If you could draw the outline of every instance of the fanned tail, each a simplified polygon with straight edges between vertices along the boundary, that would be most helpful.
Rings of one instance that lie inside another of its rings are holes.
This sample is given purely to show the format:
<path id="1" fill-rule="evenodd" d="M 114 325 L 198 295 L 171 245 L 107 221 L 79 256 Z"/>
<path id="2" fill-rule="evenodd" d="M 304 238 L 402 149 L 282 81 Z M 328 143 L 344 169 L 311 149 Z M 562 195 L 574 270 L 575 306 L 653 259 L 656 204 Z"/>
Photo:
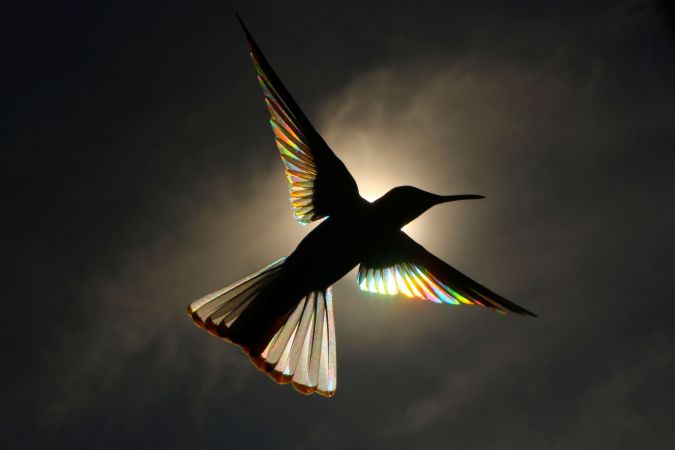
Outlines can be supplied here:
<path id="1" fill-rule="evenodd" d="M 223 288 L 208 294 L 193 302 L 188 306 L 187 311 L 196 325 L 212 334 L 229 342 L 240 344 L 231 340 L 228 331 L 242 314 L 261 293 L 268 286 L 278 277 L 281 268 L 286 257 L 283 257 L 247 276 Z"/>
<path id="2" fill-rule="evenodd" d="M 334 395 L 336 388 L 336 350 L 331 288 L 310 292 L 286 312 L 280 307 L 283 289 L 278 289 L 283 283 L 272 285 L 278 281 L 285 258 L 281 258 L 240 280 L 226 287 L 208 294 L 190 304 L 187 311 L 195 324 L 215 336 L 240 346 L 249 356 L 254 365 L 279 384 L 291 383 L 296 390 L 306 395 L 316 392 L 320 395 L 330 397 Z"/>
<path id="3" fill-rule="evenodd" d="M 267 372 L 272 379 L 281 384 L 291 383 L 298 392 L 308 395 L 314 392 L 330 398 L 335 394 L 337 381 L 336 362 L 336 345 L 332 301 L 332 291 L 330 287 L 325 290 L 311 292 L 300 301 L 282 328 L 277 332 L 263 352 L 258 357 L 251 357 L 252 362 L 262 371 Z"/>

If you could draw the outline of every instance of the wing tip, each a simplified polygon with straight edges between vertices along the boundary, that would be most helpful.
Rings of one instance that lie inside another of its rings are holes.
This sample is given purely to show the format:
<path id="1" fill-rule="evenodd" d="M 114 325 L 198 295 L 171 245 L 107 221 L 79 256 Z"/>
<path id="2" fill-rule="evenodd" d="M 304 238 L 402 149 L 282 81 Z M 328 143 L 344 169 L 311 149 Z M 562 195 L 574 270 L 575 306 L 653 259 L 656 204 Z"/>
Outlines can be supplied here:
<path id="1" fill-rule="evenodd" d="M 242 18 L 236 9 L 235 8 L 234 13 L 236 18 L 242 30 L 247 41 L 247 42 L 252 49 L 256 46 L 252 45 L 254 41 L 253 40 L 249 31 Z"/>
<path id="2" fill-rule="evenodd" d="M 503 304 L 506 302 L 502 301 L 497 303 L 492 307 L 498 312 L 505 314 L 511 313 L 523 316 L 530 316 L 538 319 L 538 315 L 521 306 L 507 300 L 508 304 Z"/>
<path id="3" fill-rule="evenodd" d="M 245 26 L 243 20 L 240 15 L 238 11 L 237 10 L 233 8 L 233 12 L 237 20 L 242 27 L 245 28 Z"/>
<path id="4" fill-rule="evenodd" d="M 509 308 L 505 311 L 503 311 L 504 313 L 509 312 L 523 316 L 530 316 L 536 318 L 540 317 L 537 314 L 532 312 L 528 310 L 527 309 L 515 304 L 511 304 L 516 307 L 518 308 Z"/>
<path id="5" fill-rule="evenodd" d="M 532 312 L 528 310 L 524 310 L 526 315 L 528 315 L 532 317 L 536 318 L 540 317 L 537 314 Z"/>

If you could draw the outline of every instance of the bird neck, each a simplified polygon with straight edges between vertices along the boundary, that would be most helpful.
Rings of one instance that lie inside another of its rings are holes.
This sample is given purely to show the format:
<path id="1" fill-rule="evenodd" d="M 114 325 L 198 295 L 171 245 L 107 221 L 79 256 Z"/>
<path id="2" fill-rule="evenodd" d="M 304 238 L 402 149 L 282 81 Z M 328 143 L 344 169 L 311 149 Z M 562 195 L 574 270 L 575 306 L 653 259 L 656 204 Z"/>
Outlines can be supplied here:
<path id="1" fill-rule="evenodd" d="M 388 230 L 399 230 L 429 209 L 432 205 L 412 204 L 405 202 L 398 201 L 394 198 L 385 195 L 371 204 L 369 214 L 377 225 L 377 229 Z"/>

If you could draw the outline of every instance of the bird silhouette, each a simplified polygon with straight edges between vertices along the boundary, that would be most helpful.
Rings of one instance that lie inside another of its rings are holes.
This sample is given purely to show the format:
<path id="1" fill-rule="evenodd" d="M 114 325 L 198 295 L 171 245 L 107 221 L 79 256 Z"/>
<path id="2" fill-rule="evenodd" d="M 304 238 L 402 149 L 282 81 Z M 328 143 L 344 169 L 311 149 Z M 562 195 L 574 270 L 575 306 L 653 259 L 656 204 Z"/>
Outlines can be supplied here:
<path id="1" fill-rule="evenodd" d="M 400 295 L 454 305 L 480 305 L 498 312 L 535 316 L 529 311 L 502 297 L 474 281 L 430 253 L 400 229 L 435 205 L 461 200 L 482 199 L 480 195 L 436 195 L 411 186 L 396 187 L 371 204 L 360 196 L 356 181 L 314 128 L 275 73 L 237 13 L 245 36 L 270 116 L 270 122 L 287 176 L 293 213 L 296 220 L 304 224 L 323 219 L 300 243 L 293 253 L 270 264 L 231 285 L 202 297 L 188 306 L 188 312 L 195 324 L 216 336 L 241 347 L 255 365 L 279 383 L 291 383 L 300 393 L 333 396 L 337 387 L 336 346 L 331 286 L 358 264 L 357 283 L 362 290 L 385 295 Z"/>

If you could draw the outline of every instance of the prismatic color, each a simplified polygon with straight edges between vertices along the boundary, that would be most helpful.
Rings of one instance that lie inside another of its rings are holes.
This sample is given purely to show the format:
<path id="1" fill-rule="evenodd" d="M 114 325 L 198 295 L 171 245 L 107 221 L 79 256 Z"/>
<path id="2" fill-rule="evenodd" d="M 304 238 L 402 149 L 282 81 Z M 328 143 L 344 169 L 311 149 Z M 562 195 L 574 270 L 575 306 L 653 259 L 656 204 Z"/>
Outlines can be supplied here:
<path id="1" fill-rule="evenodd" d="M 436 278 L 425 268 L 414 264 L 406 263 L 400 263 L 391 267 L 381 268 L 374 268 L 360 267 L 357 276 L 357 282 L 361 290 L 384 295 L 395 295 L 402 294 L 409 298 L 416 298 L 429 300 L 436 303 L 444 303 L 456 305 L 463 304 L 477 304 L 487 306 L 478 300 L 467 298 L 451 288 Z"/>
<path id="2" fill-rule="evenodd" d="M 291 113 L 260 66 L 254 53 L 250 52 L 257 73 L 257 77 L 264 94 L 267 107 L 270 114 L 270 123 L 275 134 L 276 144 L 285 167 L 286 176 L 288 180 L 290 199 L 295 218 L 300 224 L 307 224 L 322 217 L 316 214 L 312 203 L 314 183 L 317 173 L 316 165 L 308 144 L 305 140 Z"/>

